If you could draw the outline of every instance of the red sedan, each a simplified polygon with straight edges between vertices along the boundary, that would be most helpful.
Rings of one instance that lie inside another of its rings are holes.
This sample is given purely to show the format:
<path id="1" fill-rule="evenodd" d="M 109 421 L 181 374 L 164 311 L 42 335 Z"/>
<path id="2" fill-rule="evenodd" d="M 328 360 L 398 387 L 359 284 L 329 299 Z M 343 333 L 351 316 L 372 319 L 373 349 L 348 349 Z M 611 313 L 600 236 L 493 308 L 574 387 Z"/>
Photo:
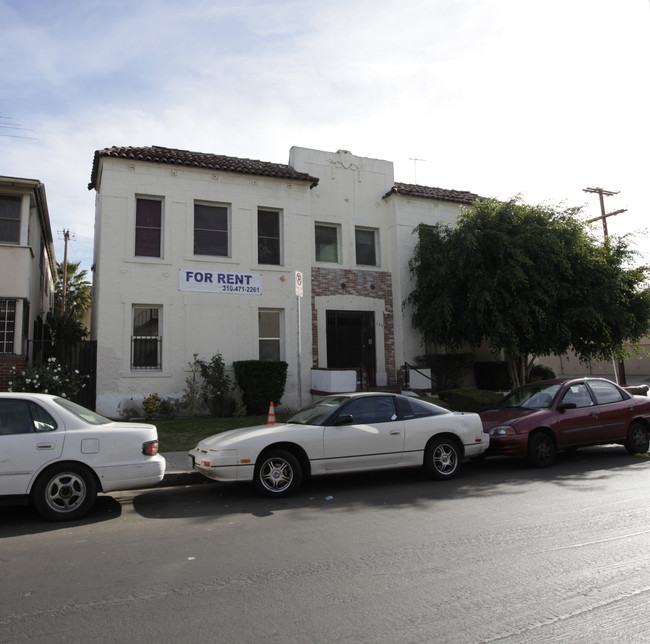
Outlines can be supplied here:
<path id="1" fill-rule="evenodd" d="M 598 378 L 574 378 L 549 380 L 530 384 L 517 389 L 505 397 L 497 407 L 480 414 L 484 432 L 490 435 L 490 443 L 486 455 L 510 455 L 524 457 L 535 467 L 547 467 L 554 463 L 556 451 L 600 444 L 621 444 L 632 454 L 649 452 L 650 400 L 647 396 L 633 396 L 609 380 Z"/>

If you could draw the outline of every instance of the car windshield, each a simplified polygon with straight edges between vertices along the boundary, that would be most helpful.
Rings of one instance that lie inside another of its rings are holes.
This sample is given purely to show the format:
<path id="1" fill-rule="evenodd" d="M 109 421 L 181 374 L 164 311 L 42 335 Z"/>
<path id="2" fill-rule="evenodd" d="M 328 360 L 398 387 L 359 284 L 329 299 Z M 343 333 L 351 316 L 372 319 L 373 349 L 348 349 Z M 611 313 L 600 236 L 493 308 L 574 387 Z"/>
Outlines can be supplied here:
<path id="1" fill-rule="evenodd" d="M 58 397 L 53 400 L 63 408 L 79 417 L 90 424 L 97 425 L 106 424 L 111 422 L 110 420 L 84 407 L 64 398 Z"/>
<path id="2" fill-rule="evenodd" d="M 501 401 L 498 406 L 499 409 L 545 409 L 550 407 L 555 397 L 561 386 L 560 384 L 532 384 L 518 389 L 512 392 Z"/>
<path id="3" fill-rule="evenodd" d="M 308 425 L 319 425 L 331 414 L 335 411 L 345 402 L 350 399 L 347 397 L 329 397 L 318 401 L 307 407 L 301 410 L 288 420 L 289 423 L 303 424 Z"/>

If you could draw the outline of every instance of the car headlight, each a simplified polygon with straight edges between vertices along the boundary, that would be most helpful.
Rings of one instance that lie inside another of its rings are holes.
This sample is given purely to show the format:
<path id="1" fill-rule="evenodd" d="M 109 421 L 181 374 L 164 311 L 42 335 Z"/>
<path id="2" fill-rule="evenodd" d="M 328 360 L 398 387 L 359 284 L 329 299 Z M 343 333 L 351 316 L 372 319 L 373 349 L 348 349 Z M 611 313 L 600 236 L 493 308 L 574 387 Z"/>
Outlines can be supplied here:
<path id="1" fill-rule="evenodd" d="M 488 430 L 488 434 L 491 436 L 497 436 L 514 435 L 517 433 L 512 426 L 503 425 L 493 427 Z"/>
<path id="2" fill-rule="evenodd" d="M 202 455 L 196 458 L 197 463 L 204 467 L 211 468 L 209 467 L 229 466 L 237 464 L 237 450 L 209 450 L 207 456 Z"/>

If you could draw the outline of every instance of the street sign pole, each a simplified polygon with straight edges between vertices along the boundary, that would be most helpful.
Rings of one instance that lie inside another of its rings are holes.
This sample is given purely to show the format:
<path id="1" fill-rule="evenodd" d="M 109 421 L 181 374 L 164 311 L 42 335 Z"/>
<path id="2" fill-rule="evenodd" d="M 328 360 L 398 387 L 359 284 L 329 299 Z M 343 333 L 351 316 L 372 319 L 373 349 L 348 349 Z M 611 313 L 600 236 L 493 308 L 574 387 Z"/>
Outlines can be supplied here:
<path id="1" fill-rule="evenodd" d="M 296 271 L 295 275 L 296 295 L 297 327 L 297 381 L 298 395 L 299 409 L 302 409 L 302 380 L 301 357 L 301 316 L 300 305 L 303 294 L 303 277 L 301 272 Z"/>

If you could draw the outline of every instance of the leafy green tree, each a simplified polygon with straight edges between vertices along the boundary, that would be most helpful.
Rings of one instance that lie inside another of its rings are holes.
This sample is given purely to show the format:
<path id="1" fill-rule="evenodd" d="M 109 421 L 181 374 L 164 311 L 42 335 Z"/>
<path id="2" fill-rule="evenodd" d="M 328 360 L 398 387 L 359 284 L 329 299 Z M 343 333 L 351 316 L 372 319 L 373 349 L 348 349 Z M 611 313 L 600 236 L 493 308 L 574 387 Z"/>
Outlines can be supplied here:
<path id="1" fill-rule="evenodd" d="M 431 226 L 422 224 L 415 229 L 419 237 L 409 269 L 416 285 L 407 300 L 413 310 L 413 326 L 422 332 L 425 339 L 453 349 L 476 348 L 485 343 L 498 354 L 503 353 L 514 385 L 525 382 L 537 357 L 574 351 L 582 361 L 622 357 L 624 343 L 637 342 L 650 329 L 650 289 L 647 284 L 648 267 L 631 265 L 634 255 L 626 238 L 611 238 L 603 244 L 592 237 L 586 225 L 577 218 L 581 209 L 526 205 L 516 198 L 506 202 L 491 200 L 479 202 L 460 216 L 455 227 L 442 222 Z"/>
<path id="2" fill-rule="evenodd" d="M 85 325 L 81 320 L 75 318 L 73 313 L 66 310 L 66 313 L 58 315 L 49 311 L 47 317 L 47 325 L 54 340 L 73 341 L 82 340 L 88 336 L 88 330 Z"/>

